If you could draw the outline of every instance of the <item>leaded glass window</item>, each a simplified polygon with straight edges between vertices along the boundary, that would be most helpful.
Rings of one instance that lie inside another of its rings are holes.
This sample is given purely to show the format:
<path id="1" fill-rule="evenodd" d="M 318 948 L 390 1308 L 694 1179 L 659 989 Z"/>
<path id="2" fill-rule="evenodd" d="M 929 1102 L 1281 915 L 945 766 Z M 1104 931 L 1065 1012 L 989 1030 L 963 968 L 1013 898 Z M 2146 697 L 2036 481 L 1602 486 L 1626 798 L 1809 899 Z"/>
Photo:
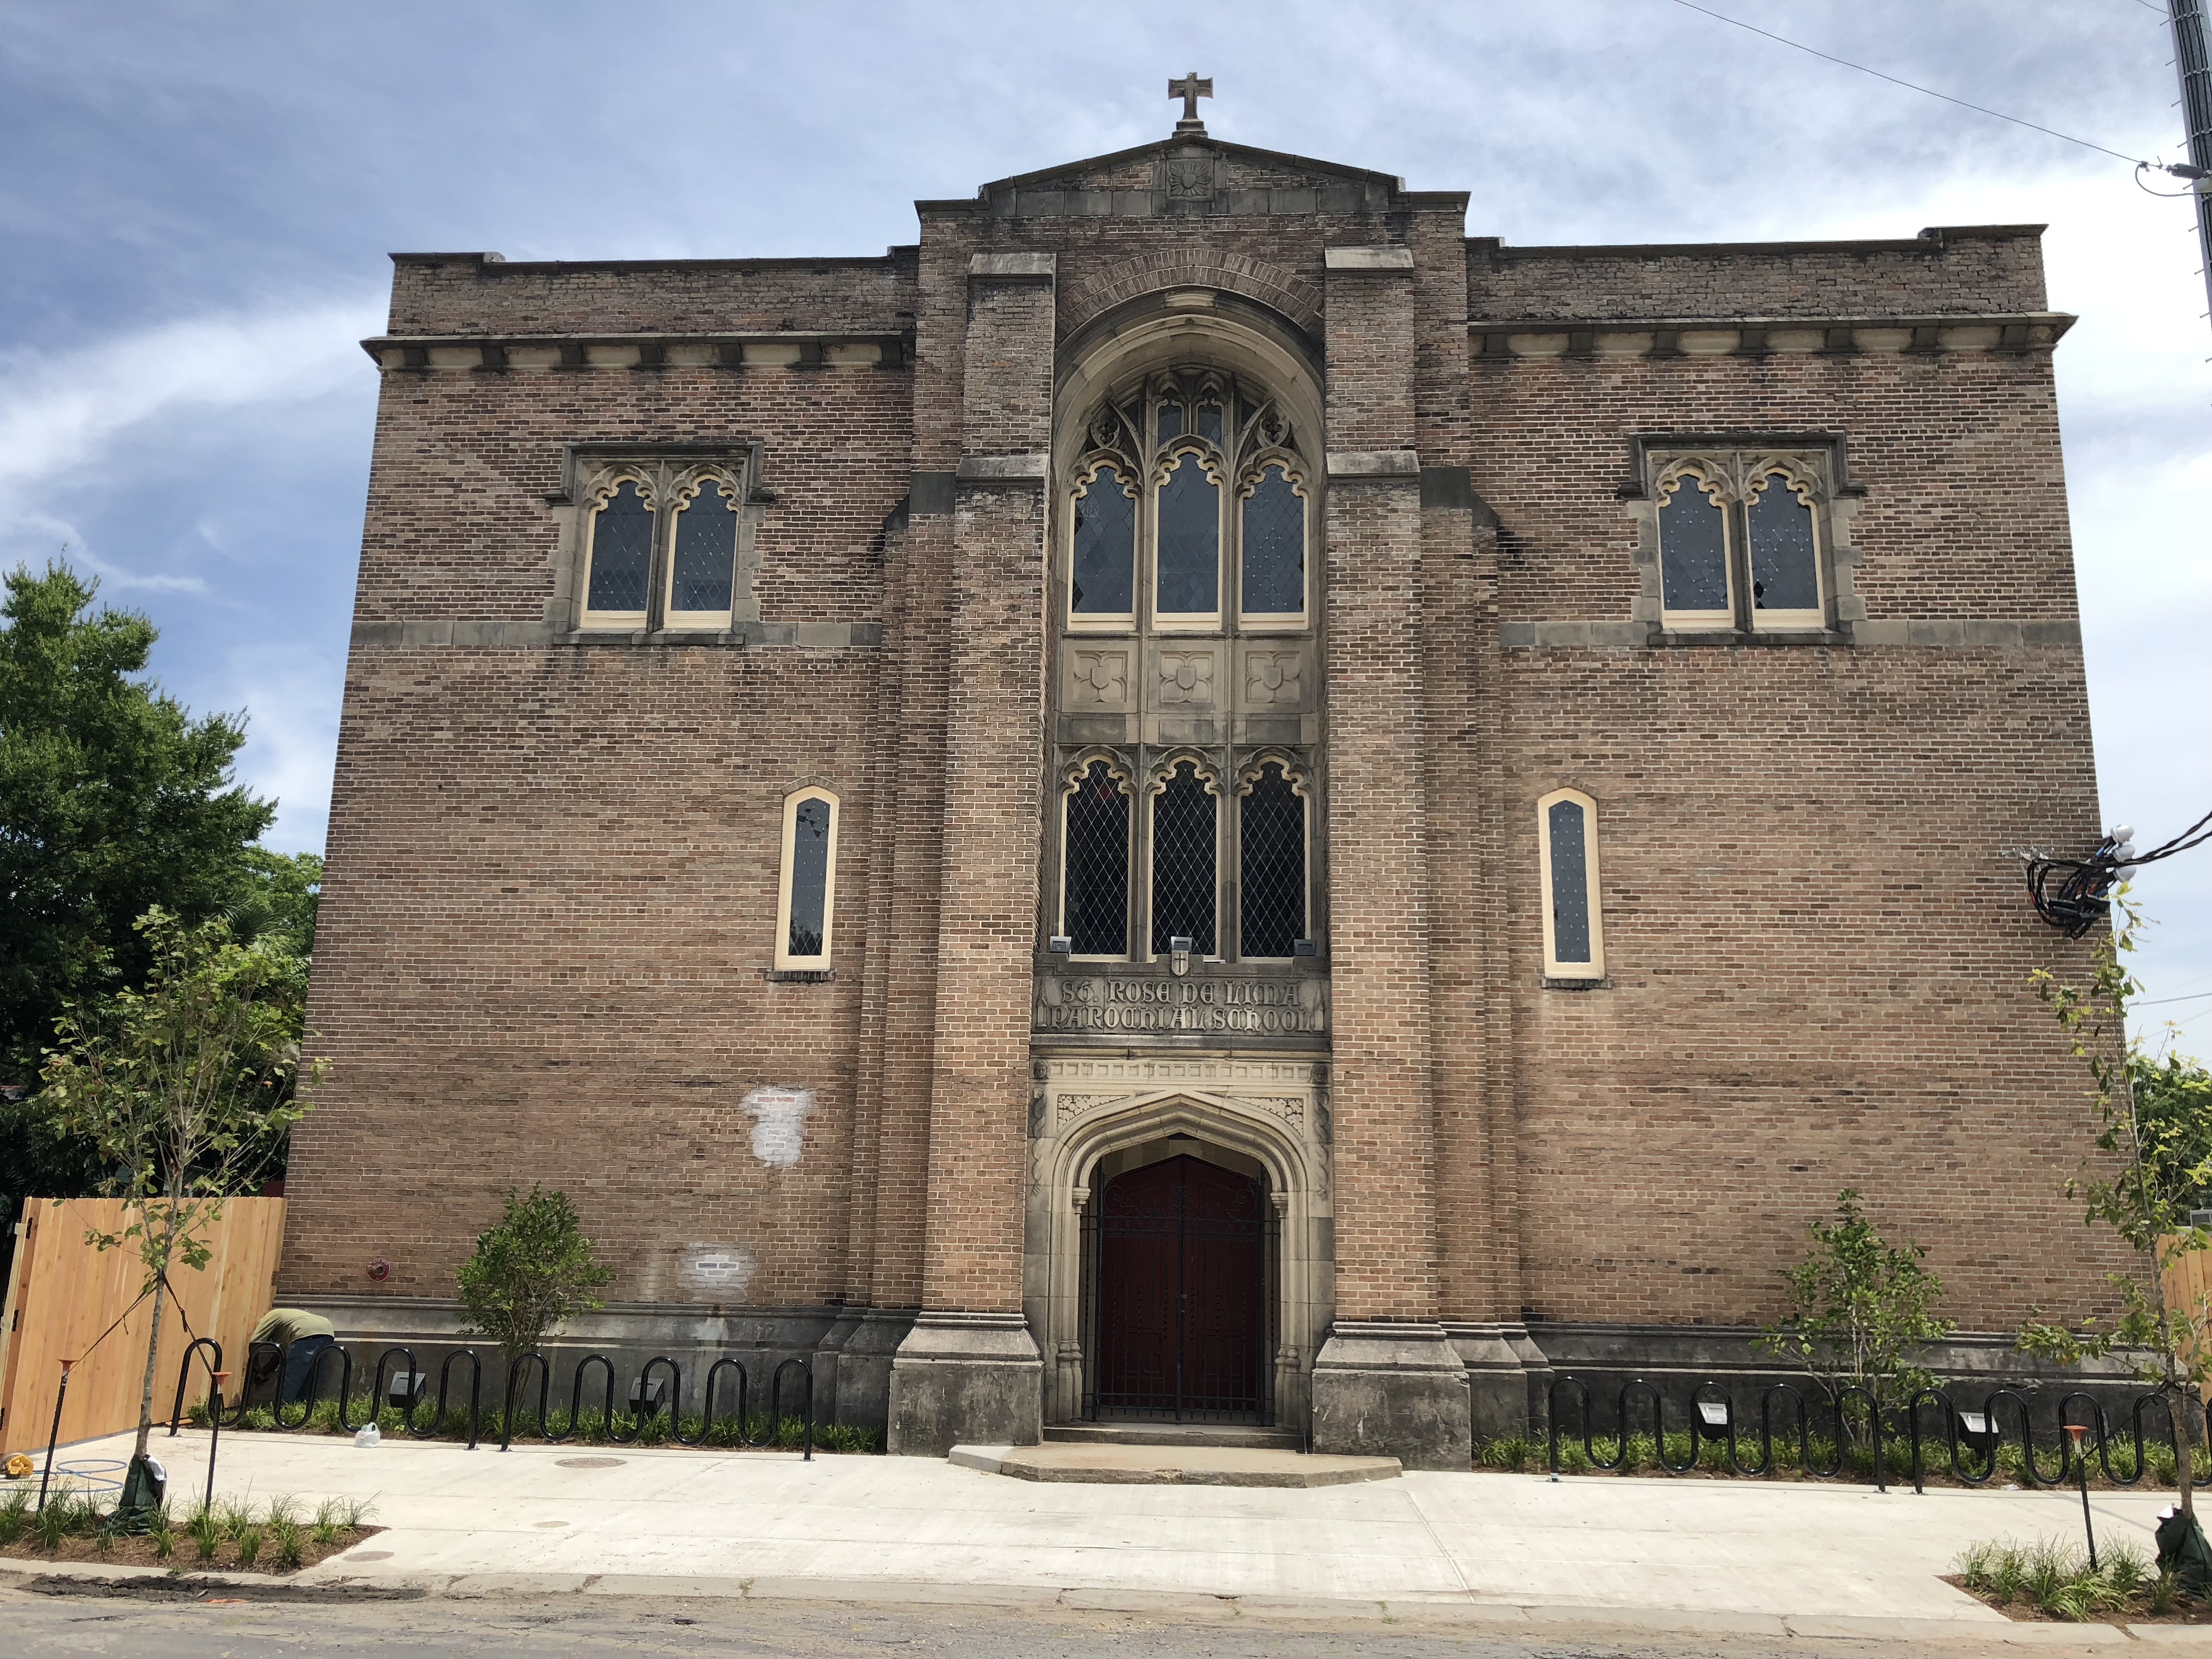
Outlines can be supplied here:
<path id="1" fill-rule="evenodd" d="M 1571 979 L 1602 978 L 1603 959 L 1598 898 L 1595 802 L 1579 791 L 1560 790 L 1545 797 L 1538 804 L 1544 913 L 1545 971 L 1547 976 Z"/>
<path id="2" fill-rule="evenodd" d="M 1127 957 L 1130 796 L 1123 781 L 1105 760 L 1093 760 L 1066 795 L 1062 930 L 1070 940 L 1070 951 L 1076 956 Z"/>
<path id="3" fill-rule="evenodd" d="M 1813 510 L 1784 473 L 1766 473 L 1747 507 L 1753 605 L 1756 611 L 1817 612 L 1821 605 Z"/>
<path id="4" fill-rule="evenodd" d="M 1305 607 L 1306 503 L 1281 465 L 1269 464 L 1242 503 L 1242 610 L 1248 615 L 1278 616 L 1303 613 Z"/>
<path id="5" fill-rule="evenodd" d="M 837 802 L 825 792 L 806 791 L 787 799 L 785 814 L 783 871 L 779 916 L 778 967 L 823 968 L 828 964 L 834 893 Z"/>
<path id="6" fill-rule="evenodd" d="M 1726 617 L 1732 614 L 1725 510 L 1715 494 L 1709 494 L 1694 474 L 1679 477 L 1659 511 L 1659 528 L 1663 604 L 1667 612 L 1694 617 L 1711 614 Z"/>
<path id="7" fill-rule="evenodd" d="M 1133 613 L 1137 504 L 1115 465 L 1101 465 L 1075 500 L 1071 607 L 1078 616 L 1126 617 Z"/>
<path id="8" fill-rule="evenodd" d="M 668 609 L 672 614 L 712 614 L 726 617 L 731 608 L 737 544 L 738 514 L 735 498 L 727 487 L 712 480 L 703 483 L 678 514 L 671 569 Z"/>
<path id="9" fill-rule="evenodd" d="M 1177 762 L 1152 798 L 1152 950 L 1155 955 L 1168 955 L 1176 937 L 1189 937 L 1194 955 L 1211 957 L 1217 951 L 1217 796 L 1194 762 L 1187 759 Z"/>
<path id="10" fill-rule="evenodd" d="M 655 513 L 636 480 L 624 478 L 592 515 L 586 608 L 594 612 L 642 615 L 647 609 Z"/>
<path id="11" fill-rule="evenodd" d="M 1264 763 L 1240 799 L 1240 954 L 1245 957 L 1290 957 L 1295 954 L 1295 942 L 1307 936 L 1306 803 L 1278 762 Z"/>
<path id="12" fill-rule="evenodd" d="M 1187 452 L 1173 459 L 1158 493 L 1156 612 L 1164 615 L 1206 615 L 1218 611 L 1219 601 L 1219 490 L 1201 456 Z"/>

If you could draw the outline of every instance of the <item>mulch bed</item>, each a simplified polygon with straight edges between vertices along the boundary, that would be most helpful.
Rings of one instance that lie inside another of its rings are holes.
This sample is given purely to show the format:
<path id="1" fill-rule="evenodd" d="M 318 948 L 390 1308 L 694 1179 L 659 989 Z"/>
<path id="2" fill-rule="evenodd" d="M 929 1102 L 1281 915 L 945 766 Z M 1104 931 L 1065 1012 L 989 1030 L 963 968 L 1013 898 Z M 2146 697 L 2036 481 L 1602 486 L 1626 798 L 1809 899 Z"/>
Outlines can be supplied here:
<path id="1" fill-rule="evenodd" d="M 29 1538 L 0 1548 L 0 1559 L 38 1563 L 88 1562 L 167 1571 L 253 1572 L 281 1578 L 297 1570 L 279 1566 L 265 1534 L 257 1559 L 250 1567 L 239 1563 L 236 1543 L 225 1539 L 213 1558 L 201 1559 L 197 1543 L 186 1533 L 178 1531 L 170 1556 L 157 1556 L 154 1540 L 147 1536 L 118 1536 L 104 1552 L 92 1536 L 73 1536 L 64 1540 L 58 1549 L 47 1550 Z M 340 1530 L 337 1540 L 325 1546 L 307 1540 L 300 1568 L 310 1567 L 386 1529 L 381 1526 L 368 1525 Z"/>

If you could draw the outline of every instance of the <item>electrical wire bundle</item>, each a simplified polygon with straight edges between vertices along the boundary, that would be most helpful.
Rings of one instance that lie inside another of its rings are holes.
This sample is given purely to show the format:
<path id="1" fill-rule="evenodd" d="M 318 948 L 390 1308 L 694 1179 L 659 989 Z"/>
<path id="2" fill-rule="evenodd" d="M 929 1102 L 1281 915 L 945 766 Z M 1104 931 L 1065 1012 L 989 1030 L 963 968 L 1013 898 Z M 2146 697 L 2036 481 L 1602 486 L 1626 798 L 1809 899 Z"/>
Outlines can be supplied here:
<path id="1" fill-rule="evenodd" d="M 2055 858 L 2035 849 L 2025 853 L 2027 887 L 2038 914 L 2046 923 L 2063 930 L 2069 938 L 2080 939 L 2109 914 L 2111 892 L 2136 869 L 2212 840 L 2212 812 L 2167 842 L 2141 854 L 2135 849 L 2131 827 L 2113 827 L 2092 853 L 2081 860 Z"/>

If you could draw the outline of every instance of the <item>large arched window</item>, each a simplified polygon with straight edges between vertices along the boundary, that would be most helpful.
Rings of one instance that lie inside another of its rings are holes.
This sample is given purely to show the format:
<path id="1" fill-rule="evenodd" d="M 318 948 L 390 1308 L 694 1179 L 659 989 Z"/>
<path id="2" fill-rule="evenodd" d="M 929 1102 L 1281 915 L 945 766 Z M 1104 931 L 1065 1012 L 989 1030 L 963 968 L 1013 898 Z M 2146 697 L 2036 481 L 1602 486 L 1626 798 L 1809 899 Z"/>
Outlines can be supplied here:
<path id="1" fill-rule="evenodd" d="M 1194 759 L 1181 757 L 1164 768 L 1153 781 L 1152 798 L 1151 908 L 1152 951 L 1158 957 L 1172 953 L 1178 938 L 1189 939 L 1188 951 L 1201 958 L 1217 954 L 1218 908 L 1217 780 Z"/>
<path id="2" fill-rule="evenodd" d="M 1239 793 L 1239 951 L 1243 958 L 1286 958 L 1299 954 L 1298 945 L 1308 942 L 1308 803 L 1304 782 L 1279 757 L 1269 757 L 1243 774 Z"/>
<path id="3" fill-rule="evenodd" d="M 786 970 L 827 969 L 831 964 L 834 912 L 838 798 L 827 789 L 808 788 L 791 793 L 784 802 L 781 869 L 777 921 L 775 968 Z"/>
<path id="4" fill-rule="evenodd" d="M 1544 902 L 1543 923 L 1544 973 L 1547 977 L 1576 980 L 1598 980 L 1605 975 L 1595 801 L 1577 790 L 1564 789 L 1545 795 L 1537 804 L 1540 869 Z"/>
<path id="5" fill-rule="evenodd" d="M 1071 773 L 1064 795 L 1061 929 L 1070 953 L 1078 957 L 1126 957 L 1128 942 L 1129 793 L 1126 775 L 1108 760 L 1095 757 Z"/>
<path id="6" fill-rule="evenodd" d="M 1117 629 L 1151 622 L 1170 632 L 1215 631 L 1232 612 L 1247 630 L 1278 631 L 1304 628 L 1310 613 L 1308 546 L 1316 530 L 1308 464 L 1297 450 L 1290 421 L 1267 390 L 1211 370 L 1193 368 L 1159 374 L 1098 405 L 1085 426 L 1085 446 L 1073 475 L 1066 514 L 1067 620 L 1073 630 Z"/>

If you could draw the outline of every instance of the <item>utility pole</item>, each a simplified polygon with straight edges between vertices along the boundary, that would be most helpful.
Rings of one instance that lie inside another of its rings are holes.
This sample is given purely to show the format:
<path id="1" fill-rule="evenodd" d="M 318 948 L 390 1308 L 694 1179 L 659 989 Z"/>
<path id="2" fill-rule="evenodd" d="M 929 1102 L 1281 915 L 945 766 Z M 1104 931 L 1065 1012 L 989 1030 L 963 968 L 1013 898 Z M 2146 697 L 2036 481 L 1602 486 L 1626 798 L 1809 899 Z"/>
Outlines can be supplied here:
<path id="1" fill-rule="evenodd" d="M 2208 307 L 2212 309 L 2212 58 L 2208 58 L 2204 0 L 2169 0 L 2171 23 L 2185 118 L 2202 260 L 2207 288 Z"/>

